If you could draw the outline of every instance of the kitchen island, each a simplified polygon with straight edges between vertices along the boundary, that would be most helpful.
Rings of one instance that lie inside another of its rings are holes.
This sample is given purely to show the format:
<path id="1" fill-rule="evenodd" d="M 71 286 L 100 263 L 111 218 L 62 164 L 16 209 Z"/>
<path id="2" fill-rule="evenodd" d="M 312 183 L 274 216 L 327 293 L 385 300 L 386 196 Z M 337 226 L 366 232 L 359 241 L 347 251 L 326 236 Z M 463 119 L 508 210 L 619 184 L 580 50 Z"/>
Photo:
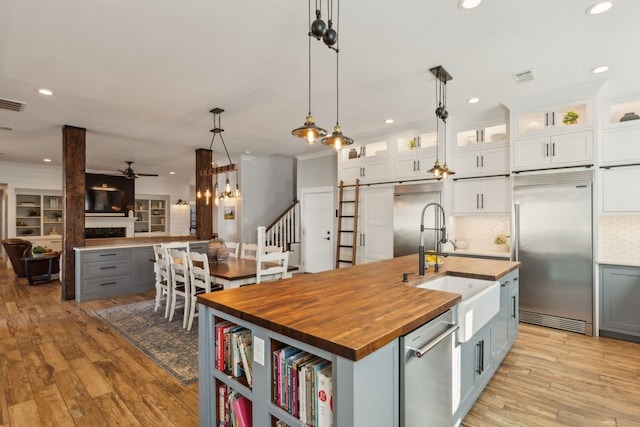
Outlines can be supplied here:
<path id="1" fill-rule="evenodd" d="M 308 275 L 298 275 L 291 279 L 203 295 L 198 298 L 200 305 L 200 425 L 216 425 L 218 395 L 221 384 L 229 386 L 252 402 L 254 426 L 271 426 L 279 419 L 291 425 L 300 425 L 299 420 L 275 402 L 272 391 L 273 365 L 272 360 L 273 352 L 290 345 L 331 362 L 333 378 L 334 426 L 399 426 L 399 373 L 400 357 L 399 338 L 454 307 L 462 299 L 459 294 L 423 289 L 414 286 L 418 269 L 417 254 L 403 257 Z M 254 356 L 251 387 L 244 379 L 235 378 L 215 368 L 215 325 L 223 321 L 230 321 L 251 330 Z M 518 269 L 518 262 L 449 257 L 438 273 L 428 270 L 426 278 L 449 275 L 497 281 Z M 403 283 L 404 273 L 409 280 Z"/>

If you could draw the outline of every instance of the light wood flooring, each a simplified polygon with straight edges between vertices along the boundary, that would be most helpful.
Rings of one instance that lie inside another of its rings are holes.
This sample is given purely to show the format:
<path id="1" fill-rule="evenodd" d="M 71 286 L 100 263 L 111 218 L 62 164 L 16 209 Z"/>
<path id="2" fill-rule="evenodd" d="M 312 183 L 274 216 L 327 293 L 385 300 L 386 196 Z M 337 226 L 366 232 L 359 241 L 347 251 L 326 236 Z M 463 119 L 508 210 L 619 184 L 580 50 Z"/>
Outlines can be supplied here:
<path id="1" fill-rule="evenodd" d="M 28 286 L 25 279 L 16 279 L 12 271 L 0 265 L 0 426 L 20 427 L 25 426 L 197 426 L 198 393 L 197 383 L 184 387 L 92 314 L 92 310 L 152 298 L 152 293 L 84 303 L 60 300 L 60 284 Z M 477 402 L 463 422 L 464 426 L 640 426 L 640 344 L 604 338 L 595 338 L 524 324 L 520 324 L 520 337 Z"/>

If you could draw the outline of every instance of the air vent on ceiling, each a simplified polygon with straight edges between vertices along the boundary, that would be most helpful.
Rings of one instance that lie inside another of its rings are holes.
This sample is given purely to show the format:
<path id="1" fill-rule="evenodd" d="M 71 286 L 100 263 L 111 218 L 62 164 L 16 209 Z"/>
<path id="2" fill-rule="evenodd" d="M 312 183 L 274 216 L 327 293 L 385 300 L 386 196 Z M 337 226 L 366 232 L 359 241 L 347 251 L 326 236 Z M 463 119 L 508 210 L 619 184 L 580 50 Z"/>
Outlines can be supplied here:
<path id="1" fill-rule="evenodd" d="M 18 101 L 9 100 L 9 99 L 0 98 L 0 109 L 4 109 L 14 111 L 21 112 L 23 111 L 26 104 L 26 103 Z"/>
<path id="2" fill-rule="evenodd" d="M 529 70 L 522 71 L 514 74 L 512 74 L 512 76 L 516 82 L 520 83 L 530 81 L 535 79 L 535 75 L 533 69 L 529 69 Z"/>

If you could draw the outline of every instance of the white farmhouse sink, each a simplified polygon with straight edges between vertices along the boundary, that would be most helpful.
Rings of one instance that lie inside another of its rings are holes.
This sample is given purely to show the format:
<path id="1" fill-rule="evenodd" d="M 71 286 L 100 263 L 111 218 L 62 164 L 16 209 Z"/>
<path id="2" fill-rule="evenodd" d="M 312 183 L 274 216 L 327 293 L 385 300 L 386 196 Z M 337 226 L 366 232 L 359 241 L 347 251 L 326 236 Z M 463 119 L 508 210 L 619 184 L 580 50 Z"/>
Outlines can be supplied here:
<path id="1" fill-rule="evenodd" d="M 447 292 L 457 293 L 462 295 L 462 300 L 457 306 L 457 320 L 459 325 L 458 338 L 459 342 L 466 342 L 499 312 L 500 300 L 500 285 L 499 281 L 493 281 L 451 276 L 445 276 L 440 278 L 426 281 L 417 285 L 416 287 Z"/>

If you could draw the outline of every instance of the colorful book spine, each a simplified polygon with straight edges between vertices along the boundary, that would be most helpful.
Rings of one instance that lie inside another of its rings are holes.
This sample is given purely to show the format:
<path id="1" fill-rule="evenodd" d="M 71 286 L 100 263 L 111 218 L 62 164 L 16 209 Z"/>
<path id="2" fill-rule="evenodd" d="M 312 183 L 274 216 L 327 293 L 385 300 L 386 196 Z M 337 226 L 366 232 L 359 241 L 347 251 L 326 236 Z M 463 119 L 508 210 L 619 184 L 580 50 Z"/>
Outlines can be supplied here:
<path id="1" fill-rule="evenodd" d="M 241 361 L 243 368 L 244 373 L 249 387 L 252 387 L 252 355 L 252 342 L 251 333 L 249 330 L 245 330 L 242 334 L 238 335 L 238 346 L 240 354 Z"/>

